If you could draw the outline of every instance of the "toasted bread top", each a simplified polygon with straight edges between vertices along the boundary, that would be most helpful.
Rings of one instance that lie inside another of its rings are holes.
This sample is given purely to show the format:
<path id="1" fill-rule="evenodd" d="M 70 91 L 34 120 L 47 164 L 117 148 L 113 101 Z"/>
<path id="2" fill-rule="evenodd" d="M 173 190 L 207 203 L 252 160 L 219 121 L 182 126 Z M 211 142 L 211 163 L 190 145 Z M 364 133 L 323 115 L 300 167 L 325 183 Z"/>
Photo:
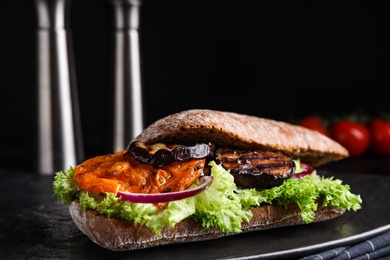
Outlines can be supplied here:
<path id="1" fill-rule="evenodd" d="M 322 165 L 326 163 L 343 159 L 349 156 L 348 151 L 338 143 L 318 132 L 300 126 L 285 122 L 264 118 L 230 112 L 202 109 L 192 109 L 173 114 L 156 121 L 144 129 L 133 141 L 139 141 L 150 144 L 155 143 L 178 144 L 213 143 L 218 147 L 227 147 L 240 149 L 261 150 L 275 150 L 282 151 L 290 155 L 295 159 L 299 159 L 303 162 L 316 166 Z"/>

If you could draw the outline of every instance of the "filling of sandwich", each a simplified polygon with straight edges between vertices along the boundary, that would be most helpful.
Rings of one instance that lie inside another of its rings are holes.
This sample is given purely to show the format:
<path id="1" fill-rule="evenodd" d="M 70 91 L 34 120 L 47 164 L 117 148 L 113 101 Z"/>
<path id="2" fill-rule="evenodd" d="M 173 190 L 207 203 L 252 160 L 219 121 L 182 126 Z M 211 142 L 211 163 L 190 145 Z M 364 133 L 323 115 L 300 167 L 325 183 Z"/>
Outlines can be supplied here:
<path id="1" fill-rule="evenodd" d="M 129 149 L 112 154 L 94 157 L 82 163 L 75 168 L 74 178 L 80 189 L 85 191 L 105 193 L 110 192 L 115 194 L 119 192 L 142 193 L 150 194 L 175 192 L 187 189 L 203 175 L 208 172 L 205 166 L 207 157 L 214 159 L 232 174 L 237 185 L 244 188 L 268 188 L 281 185 L 285 179 L 291 178 L 295 169 L 293 158 L 281 152 L 262 151 L 245 151 L 221 148 L 216 150 L 216 155 L 214 155 L 214 146 L 210 144 L 198 144 L 191 146 L 158 144 L 148 145 L 138 142 L 133 142 Z"/>

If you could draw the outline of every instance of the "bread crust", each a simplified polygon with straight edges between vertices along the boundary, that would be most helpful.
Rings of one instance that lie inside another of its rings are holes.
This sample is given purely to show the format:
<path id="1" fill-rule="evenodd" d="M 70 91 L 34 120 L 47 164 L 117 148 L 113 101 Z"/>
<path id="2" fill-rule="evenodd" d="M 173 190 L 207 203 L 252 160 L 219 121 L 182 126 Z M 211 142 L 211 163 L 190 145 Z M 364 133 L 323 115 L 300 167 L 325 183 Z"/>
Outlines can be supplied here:
<path id="1" fill-rule="evenodd" d="M 163 118 L 146 127 L 134 140 L 149 143 L 172 143 L 191 144 L 199 142 L 207 143 L 211 142 L 221 147 L 267 150 L 276 150 L 283 151 L 291 155 L 295 159 L 300 159 L 304 162 L 308 163 L 315 167 L 326 163 L 343 159 L 349 156 L 348 151 L 338 143 L 318 132 L 296 125 L 280 121 L 236 113 L 204 109 L 192 109 L 173 114 Z"/>
<path id="2" fill-rule="evenodd" d="M 77 227 L 94 242 L 104 248 L 114 251 L 124 251 L 154 247 L 169 244 L 174 244 L 207 240 L 214 239 L 221 237 L 234 235 L 239 233 L 225 233 L 217 228 L 206 228 L 202 227 L 201 223 L 193 219 L 188 218 L 176 224 L 173 228 L 165 227 L 162 231 L 160 236 L 155 236 L 153 232 L 147 227 L 133 222 L 114 218 L 109 218 L 90 209 L 84 210 L 77 201 L 73 201 L 69 207 L 70 214 Z M 278 205 L 265 205 L 260 207 L 252 208 L 253 216 L 250 221 L 242 223 L 242 232 L 240 233 L 269 229 L 279 227 L 304 224 L 299 207 L 295 203 L 285 208 Z M 332 219 L 343 214 L 344 210 L 334 207 L 329 206 L 323 207 L 320 201 L 313 223 Z"/>

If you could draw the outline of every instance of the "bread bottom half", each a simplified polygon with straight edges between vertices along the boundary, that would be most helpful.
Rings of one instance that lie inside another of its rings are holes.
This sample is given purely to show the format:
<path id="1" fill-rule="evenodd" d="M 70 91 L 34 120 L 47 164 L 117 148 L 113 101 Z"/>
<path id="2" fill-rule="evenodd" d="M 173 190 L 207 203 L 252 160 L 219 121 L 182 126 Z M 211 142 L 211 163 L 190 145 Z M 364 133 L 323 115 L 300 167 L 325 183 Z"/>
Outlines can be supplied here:
<path id="1" fill-rule="evenodd" d="M 159 246 L 167 244 L 172 244 L 192 242 L 208 240 L 236 234 L 238 233 L 226 233 L 217 228 L 204 228 L 200 222 L 193 219 L 186 219 L 177 224 L 172 228 L 167 227 L 163 229 L 160 236 L 156 236 L 148 227 L 133 222 L 114 218 L 109 218 L 90 209 L 84 210 L 77 201 L 73 201 L 69 207 L 69 211 L 72 218 L 79 229 L 94 242 L 104 248 L 114 251 L 125 251 Z M 277 205 L 265 205 L 260 207 L 252 208 L 253 216 L 250 221 L 242 224 L 242 233 L 279 227 L 304 224 L 300 214 L 300 210 L 296 203 L 285 208 Z M 342 215 L 345 211 L 339 208 L 328 206 L 324 207 L 319 203 L 313 223 L 329 220 Z"/>

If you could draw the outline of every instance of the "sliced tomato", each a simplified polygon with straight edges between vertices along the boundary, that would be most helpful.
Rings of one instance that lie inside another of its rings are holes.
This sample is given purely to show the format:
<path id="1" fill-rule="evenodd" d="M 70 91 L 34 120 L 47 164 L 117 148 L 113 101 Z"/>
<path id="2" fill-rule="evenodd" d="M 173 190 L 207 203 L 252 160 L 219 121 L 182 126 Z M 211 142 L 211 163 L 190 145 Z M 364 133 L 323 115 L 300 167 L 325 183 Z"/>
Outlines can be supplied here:
<path id="1" fill-rule="evenodd" d="M 363 155 L 367 151 L 370 144 L 370 133 L 368 129 L 365 124 L 355 121 L 345 119 L 341 119 L 330 126 L 329 131 L 330 131 L 330 135 L 332 139 L 339 143 L 347 149 L 351 157 L 357 157 Z"/>

